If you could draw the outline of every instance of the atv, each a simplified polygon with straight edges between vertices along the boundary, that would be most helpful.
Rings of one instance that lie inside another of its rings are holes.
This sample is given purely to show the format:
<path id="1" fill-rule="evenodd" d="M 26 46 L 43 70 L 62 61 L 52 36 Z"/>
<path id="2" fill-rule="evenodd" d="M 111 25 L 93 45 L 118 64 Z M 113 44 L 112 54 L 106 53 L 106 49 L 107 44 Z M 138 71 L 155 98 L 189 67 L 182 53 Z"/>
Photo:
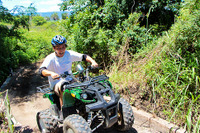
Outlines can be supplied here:
<path id="1" fill-rule="evenodd" d="M 76 68 L 77 72 L 74 73 L 66 72 L 60 75 L 61 80 L 66 78 L 68 76 L 72 77 L 74 83 L 65 82 L 62 84 L 63 94 L 63 105 L 64 106 L 60 107 L 59 98 L 47 85 L 37 87 L 38 92 L 44 93 L 43 97 L 49 99 L 52 105 L 48 109 L 38 112 L 36 116 L 37 123 L 39 130 L 43 133 L 57 133 L 61 128 L 64 133 L 77 133 L 81 132 L 86 133 L 90 133 L 94 132 L 97 128 L 101 127 L 105 128 L 116 127 L 120 131 L 125 131 L 129 130 L 132 126 L 134 122 L 134 115 L 131 107 L 129 103 L 125 99 L 121 98 L 119 94 L 114 94 L 112 89 L 112 85 L 109 81 L 107 76 L 103 74 L 103 75 L 92 77 L 89 76 L 89 72 L 94 72 L 95 69 L 90 66 L 85 71 L 79 63 Z"/>

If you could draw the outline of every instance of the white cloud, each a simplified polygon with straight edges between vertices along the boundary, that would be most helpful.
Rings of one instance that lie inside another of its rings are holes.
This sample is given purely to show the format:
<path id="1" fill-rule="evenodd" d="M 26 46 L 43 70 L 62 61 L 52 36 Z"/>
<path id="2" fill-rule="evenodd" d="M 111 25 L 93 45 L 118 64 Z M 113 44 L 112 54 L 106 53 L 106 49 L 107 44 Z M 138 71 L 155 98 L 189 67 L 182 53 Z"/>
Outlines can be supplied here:
<path id="1" fill-rule="evenodd" d="M 40 12 L 49 12 L 56 11 L 60 11 L 59 8 L 59 6 L 52 6 L 48 8 L 41 8 L 37 11 Z"/>
<path id="2" fill-rule="evenodd" d="M 49 12 L 49 10 L 47 9 L 42 9 L 38 10 L 38 12 Z"/>
<path id="3" fill-rule="evenodd" d="M 61 0 L 44 0 L 42 1 L 37 2 L 36 7 L 38 12 L 47 12 L 56 11 L 60 11 L 60 8 L 59 10 L 60 6 L 58 6 L 59 3 L 63 3 L 62 2 Z"/>
<path id="4" fill-rule="evenodd" d="M 19 1 L 19 3 L 23 5 L 26 4 L 35 3 L 29 0 L 26 1 Z"/>
<path id="5" fill-rule="evenodd" d="M 62 0 L 48 0 L 46 1 L 42 1 L 38 2 L 38 4 L 45 5 L 56 5 L 63 2 L 60 1 Z"/>

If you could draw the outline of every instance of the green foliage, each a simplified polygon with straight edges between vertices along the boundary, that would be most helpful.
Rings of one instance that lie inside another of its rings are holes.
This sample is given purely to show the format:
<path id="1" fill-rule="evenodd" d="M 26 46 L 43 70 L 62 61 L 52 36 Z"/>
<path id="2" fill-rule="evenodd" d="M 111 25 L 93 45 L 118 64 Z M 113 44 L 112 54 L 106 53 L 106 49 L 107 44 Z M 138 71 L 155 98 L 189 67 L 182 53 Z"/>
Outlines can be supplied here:
<path id="1" fill-rule="evenodd" d="M 188 88 L 185 97 L 188 100 L 184 100 L 182 106 L 179 107 L 179 110 L 185 108 L 185 106 L 188 107 L 188 113 L 186 115 L 187 129 L 190 133 L 191 129 L 196 132 L 200 127 L 200 125 L 199 125 L 195 123 L 199 123 L 199 118 L 197 119 L 192 119 L 192 114 L 197 117 L 200 113 L 196 110 L 199 110 L 200 97 L 199 84 L 199 76 L 200 72 L 199 65 L 200 55 L 199 57 L 200 47 L 200 39 L 199 41 L 200 33 L 200 15 L 199 8 L 196 8 L 195 2 L 195 1 L 190 2 L 186 1 L 186 6 L 184 6 L 180 13 L 180 16 L 178 21 L 174 27 L 172 28 L 172 32 L 170 35 L 174 37 L 172 44 L 174 44 L 169 47 L 171 49 L 169 52 L 174 60 L 178 63 L 179 63 L 180 72 L 178 80 L 179 82 L 178 87 Z M 197 4 L 199 4 L 199 2 L 196 3 Z"/>
<path id="2" fill-rule="evenodd" d="M 30 56 L 29 59 L 29 61 L 34 62 L 38 60 L 38 59 L 42 59 L 46 57 L 47 55 L 53 51 L 51 43 L 51 39 L 56 35 L 59 34 L 57 24 L 57 22 L 48 22 L 44 24 L 44 25 L 36 27 L 31 29 L 31 32 L 25 32 L 23 35 L 23 39 L 19 41 L 21 42 L 19 44 L 20 46 L 25 48 L 25 53 Z"/>
<path id="3" fill-rule="evenodd" d="M 42 26 L 35 27 L 34 29 L 32 28 L 31 27 L 30 32 L 26 30 L 22 29 L 17 30 L 20 37 L 10 36 L 5 36 L 4 38 L 2 35 L 0 39 L 2 43 L 0 46 L 1 51 L 1 55 L 0 62 L 5 62 L 1 64 L 0 73 L 2 74 L 0 75 L 1 81 L 0 79 L 0 84 L 2 84 L 5 79 L 9 74 L 10 73 L 10 69 L 14 69 L 20 66 L 21 65 L 25 65 L 29 63 L 34 62 L 40 59 L 42 59 L 51 52 L 52 52 L 52 47 L 50 42 L 53 37 L 57 34 L 59 34 L 60 33 L 56 30 L 57 28 L 57 23 L 53 22 L 48 22 Z M 9 29 L 4 26 L 4 28 L 8 30 L 9 33 Z M 2 30 L 1 34 L 5 35 L 7 34 L 3 34 L 3 30 Z"/>
<path id="4" fill-rule="evenodd" d="M 51 17 L 52 19 L 56 21 L 57 20 L 59 20 L 58 12 L 57 14 L 56 12 L 52 14 Z"/>
<path id="5" fill-rule="evenodd" d="M 124 14 L 122 14 L 119 8 L 116 4 L 117 3 L 112 2 L 114 3 L 106 3 L 104 6 L 102 14 L 103 15 L 102 18 L 102 22 L 104 27 L 110 29 L 114 29 L 115 25 L 119 23 L 120 24 L 125 18 Z"/>
<path id="6" fill-rule="evenodd" d="M 6 33 L 4 32 L 6 32 L 11 36 L 18 36 L 17 30 L 21 25 L 23 28 L 27 28 L 28 30 L 29 26 L 29 16 L 24 15 L 12 16 L 8 11 L 6 8 L 2 8 L 2 11 L 0 13 L 0 22 L 4 22 L 12 25 L 8 25 L 10 26 L 9 29 L 5 30 L 7 29 L 4 28 L 8 26 L 4 25 L 0 26 L 3 27 L 4 27 L 2 32 Z"/>
<path id="7" fill-rule="evenodd" d="M 44 17 L 46 21 L 50 21 L 50 17 L 46 16 Z"/>
<path id="8" fill-rule="evenodd" d="M 37 26 L 44 25 L 42 24 L 46 23 L 46 19 L 44 17 L 40 16 L 33 16 L 32 20 L 35 25 Z"/>
<path id="9" fill-rule="evenodd" d="M 68 17 L 68 13 L 62 13 L 62 19 L 67 19 Z"/>
<path id="10" fill-rule="evenodd" d="M 0 118 L 0 123 L 3 123 L 3 125 L 0 125 L 0 129 L 2 133 L 7 132 L 13 133 L 14 131 L 14 127 L 12 122 L 11 119 L 10 103 L 9 99 L 8 98 L 8 90 L 5 91 L 0 93 L 1 101 L 2 101 L 0 105 L 1 105 Z M 1 97 L 4 95 L 5 95 L 5 98 Z"/>
<path id="11" fill-rule="evenodd" d="M 188 132 L 194 132 L 199 131 L 199 105 L 200 101 L 199 82 L 199 50 L 200 26 L 199 1 L 191 0 L 186 1 L 182 5 L 180 0 L 148 1 L 116 0 L 103 0 L 95 1 L 76 0 L 64 1 L 61 5 L 62 10 L 71 8 L 74 13 L 64 20 L 45 23 L 41 26 L 30 27 L 30 32 L 21 28 L 21 26 L 28 27 L 28 16 L 18 16 L 14 17 L 5 10 L 1 14 L 0 32 L 2 45 L 0 47 L 0 62 L 4 62 L 0 70 L 0 74 L 1 84 L 9 72 L 9 67 L 14 68 L 43 58 L 52 51 L 52 47 L 50 41 L 56 34 L 60 33 L 67 38 L 68 48 L 92 56 L 102 66 L 106 66 L 112 70 L 113 74 L 110 79 L 119 91 L 122 86 L 126 91 L 130 85 L 133 89 L 135 84 L 140 87 L 138 95 L 141 100 L 145 100 L 150 102 L 148 109 L 155 114 L 163 116 L 169 120 L 187 127 Z M 51 16 L 54 20 L 59 20 L 58 15 L 55 14 Z M 131 101 L 138 97 L 130 97 Z M 127 91 L 129 95 L 132 91 Z M 10 25 L 4 24 L 9 22 Z M 60 32 L 56 31 L 60 28 Z M 174 20 L 176 22 L 173 26 Z M 173 18 L 177 15 L 176 19 Z"/>
<path id="12" fill-rule="evenodd" d="M 200 14 L 199 7 L 200 3 L 194 0 L 188 0 L 183 4 L 179 14 L 176 19 L 176 23 L 172 26 L 170 32 L 162 32 L 163 36 L 154 41 L 155 38 L 150 39 L 151 41 L 145 46 L 141 49 L 134 55 L 133 63 L 131 62 L 125 66 L 119 71 L 115 69 L 119 69 L 114 64 L 115 70 L 110 71 L 115 74 L 111 76 L 111 81 L 116 82 L 116 86 L 131 87 L 133 83 L 138 84 L 140 87 L 137 94 L 139 99 L 143 100 L 150 101 L 150 106 L 144 105 L 146 110 L 150 111 L 161 117 L 163 117 L 172 122 L 177 124 L 181 126 L 185 126 L 187 131 L 195 133 L 199 132 L 200 127 L 199 120 L 200 95 L 199 84 L 200 80 L 199 76 L 200 72 L 199 65 L 200 39 Z M 154 31 L 150 26 L 148 32 L 145 33 L 154 32 L 160 32 L 158 31 Z M 133 103 L 136 98 L 131 98 Z M 148 35 L 152 38 L 152 33 Z M 118 75 L 127 75 L 123 77 Z"/>
<path id="13" fill-rule="evenodd" d="M 13 9 L 12 8 L 11 13 L 16 13 L 18 15 L 26 15 L 26 7 L 18 5 L 15 5 Z"/>
<path id="14" fill-rule="evenodd" d="M 76 14 L 84 11 L 88 9 L 86 8 L 95 9 L 99 9 L 101 15 L 97 16 L 104 19 L 103 21 L 110 24 L 107 26 L 114 26 L 118 21 L 122 21 L 130 16 L 128 15 L 135 12 L 141 12 L 140 20 L 140 24 L 141 26 L 146 25 L 144 26 L 148 28 L 151 25 L 157 24 L 158 28 L 162 31 L 168 30 L 170 27 L 174 22 L 174 15 L 178 15 L 178 11 L 180 8 L 180 3 L 183 1 L 179 0 L 168 0 L 160 1 L 150 0 L 146 1 L 132 0 L 111 0 L 113 1 L 107 0 L 92 0 L 88 1 L 84 0 L 73 0 L 67 1 L 63 0 L 63 4 L 60 4 L 61 8 L 61 10 L 72 10 L 72 14 Z"/>
<path id="15" fill-rule="evenodd" d="M 150 36 L 151 33 L 146 34 L 146 29 L 138 25 L 138 20 L 140 15 L 136 13 L 130 15 L 126 21 L 125 16 L 120 10 L 118 6 L 114 3 L 110 2 L 106 2 L 103 8 L 97 8 L 97 6 L 93 5 L 88 6 L 83 9 L 85 10 L 76 14 L 70 16 L 69 19 L 61 21 L 62 33 L 67 39 L 69 44 L 71 48 L 79 52 L 83 53 L 88 54 L 100 62 L 101 62 L 101 65 L 108 66 L 108 64 L 112 63 L 113 59 L 117 59 L 116 56 L 118 56 L 118 50 L 124 46 L 128 40 L 129 45 L 129 49 L 125 49 L 129 54 L 133 54 L 143 47 L 143 45 L 155 38 Z"/>
<path id="16" fill-rule="evenodd" d="M 10 12 L 10 13 L 14 13 L 16 15 L 23 16 L 26 15 L 24 16 L 29 16 L 30 18 L 35 15 L 37 10 L 34 6 L 34 3 L 29 3 L 31 4 L 27 7 L 16 5 L 14 7 Z"/>
<path id="17" fill-rule="evenodd" d="M 156 36 L 152 36 L 151 32 L 148 32 L 146 28 L 142 27 L 139 26 L 138 22 L 139 14 L 135 13 L 129 15 L 129 18 L 124 21 L 123 22 L 121 26 L 123 30 L 123 34 L 124 38 L 123 43 L 128 39 L 129 43 L 129 48 L 128 50 L 129 54 L 133 54 L 137 53 L 139 49 L 143 48 L 146 44 L 150 42 L 154 39 L 156 38 Z"/>
<path id="18" fill-rule="evenodd" d="M 80 52 L 83 52 L 89 54 L 94 57 L 98 57 L 99 53 L 106 53 L 104 57 L 98 58 L 99 62 L 107 66 L 109 64 L 116 58 L 119 49 L 123 47 L 127 47 L 124 52 L 132 55 L 136 53 L 150 42 L 158 37 L 155 35 L 160 35 L 163 30 L 169 29 L 174 20 L 168 21 L 166 24 L 162 23 L 169 19 L 163 14 L 158 18 L 166 17 L 166 19 L 161 22 L 155 24 L 150 22 L 150 18 L 149 16 L 152 12 L 150 8 L 152 6 L 155 14 L 152 13 L 154 17 L 158 14 L 155 13 L 162 11 L 166 5 L 170 5 L 171 1 L 153 2 L 138 2 L 144 7 L 149 7 L 146 9 L 150 12 L 144 15 L 147 15 L 149 20 L 148 27 L 141 27 L 143 21 L 141 21 L 141 13 L 133 13 L 134 11 L 139 10 L 143 12 L 142 8 L 138 8 L 134 5 L 139 5 L 133 1 L 102 1 L 102 4 L 98 4 L 99 1 L 89 1 L 91 2 L 71 0 L 73 1 L 64 1 L 61 7 L 63 10 L 71 5 L 73 13 L 70 18 L 65 21 L 61 21 L 62 32 L 68 40 L 72 48 Z M 159 7 L 160 5 L 164 4 L 165 6 Z M 180 3 L 180 1 L 176 1 L 175 3 Z M 125 46 L 127 42 L 128 46 Z M 158 8 L 163 8 L 158 10 Z M 172 6 L 174 3 L 171 3 Z"/>
<path id="19" fill-rule="evenodd" d="M 29 28 L 29 17 L 27 16 L 22 15 L 20 16 L 12 16 L 8 11 L 6 8 L 3 8 L 2 12 L 0 12 L 1 19 L 0 19 L 2 23 L 0 25 L 0 39 L 1 43 L 0 48 L 0 62 L 2 62 L 0 70 L 0 85 L 3 82 L 9 73 L 11 68 L 16 68 L 17 64 L 18 65 L 19 62 L 20 61 L 15 58 L 17 54 L 12 52 L 19 50 L 17 45 L 18 41 L 22 36 L 21 31 L 18 29 L 22 27 L 25 28 Z"/>
<path id="20" fill-rule="evenodd" d="M 34 6 L 34 3 L 31 3 L 29 6 L 29 8 L 28 6 L 26 12 L 28 16 L 32 16 L 31 17 L 35 15 L 37 10 Z"/>

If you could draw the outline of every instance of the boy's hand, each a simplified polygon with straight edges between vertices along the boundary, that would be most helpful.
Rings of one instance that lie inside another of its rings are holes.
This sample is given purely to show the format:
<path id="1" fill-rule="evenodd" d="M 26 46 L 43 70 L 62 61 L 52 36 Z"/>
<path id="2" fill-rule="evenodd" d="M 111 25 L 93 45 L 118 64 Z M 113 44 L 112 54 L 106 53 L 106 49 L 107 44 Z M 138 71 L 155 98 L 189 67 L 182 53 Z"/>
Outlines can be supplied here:
<path id="1" fill-rule="evenodd" d="M 59 74 L 52 72 L 51 75 L 52 78 L 55 79 L 59 79 L 58 76 L 59 78 Z"/>
<path id="2" fill-rule="evenodd" d="M 92 62 L 91 66 L 95 68 L 99 67 L 98 66 L 98 65 L 95 61 L 93 62 Z"/>

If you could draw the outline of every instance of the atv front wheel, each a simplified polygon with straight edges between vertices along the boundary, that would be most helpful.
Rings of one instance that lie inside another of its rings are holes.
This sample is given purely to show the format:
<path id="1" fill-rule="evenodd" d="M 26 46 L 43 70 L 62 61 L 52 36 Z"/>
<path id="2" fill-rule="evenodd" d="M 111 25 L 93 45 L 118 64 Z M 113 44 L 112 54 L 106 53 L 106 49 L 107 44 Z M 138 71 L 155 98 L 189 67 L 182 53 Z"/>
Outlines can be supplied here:
<path id="1" fill-rule="evenodd" d="M 40 132 L 45 133 L 56 133 L 58 130 L 58 122 L 51 114 L 51 109 L 47 109 L 45 110 L 44 110 L 40 112 L 38 112 L 36 116 L 37 122 L 37 124 L 39 128 Z"/>
<path id="2" fill-rule="evenodd" d="M 116 128 L 120 131 L 125 131 L 129 130 L 132 126 L 134 122 L 134 115 L 132 109 L 130 105 L 125 99 L 121 98 L 120 99 L 118 105 L 118 121 L 116 125 Z"/>
<path id="3" fill-rule="evenodd" d="M 73 115 L 68 115 L 70 116 L 66 117 L 63 123 L 63 133 L 92 133 L 92 132 L 88 124 L 83 117 L 80 116 L 76 114 L 71 114 Z"/>

